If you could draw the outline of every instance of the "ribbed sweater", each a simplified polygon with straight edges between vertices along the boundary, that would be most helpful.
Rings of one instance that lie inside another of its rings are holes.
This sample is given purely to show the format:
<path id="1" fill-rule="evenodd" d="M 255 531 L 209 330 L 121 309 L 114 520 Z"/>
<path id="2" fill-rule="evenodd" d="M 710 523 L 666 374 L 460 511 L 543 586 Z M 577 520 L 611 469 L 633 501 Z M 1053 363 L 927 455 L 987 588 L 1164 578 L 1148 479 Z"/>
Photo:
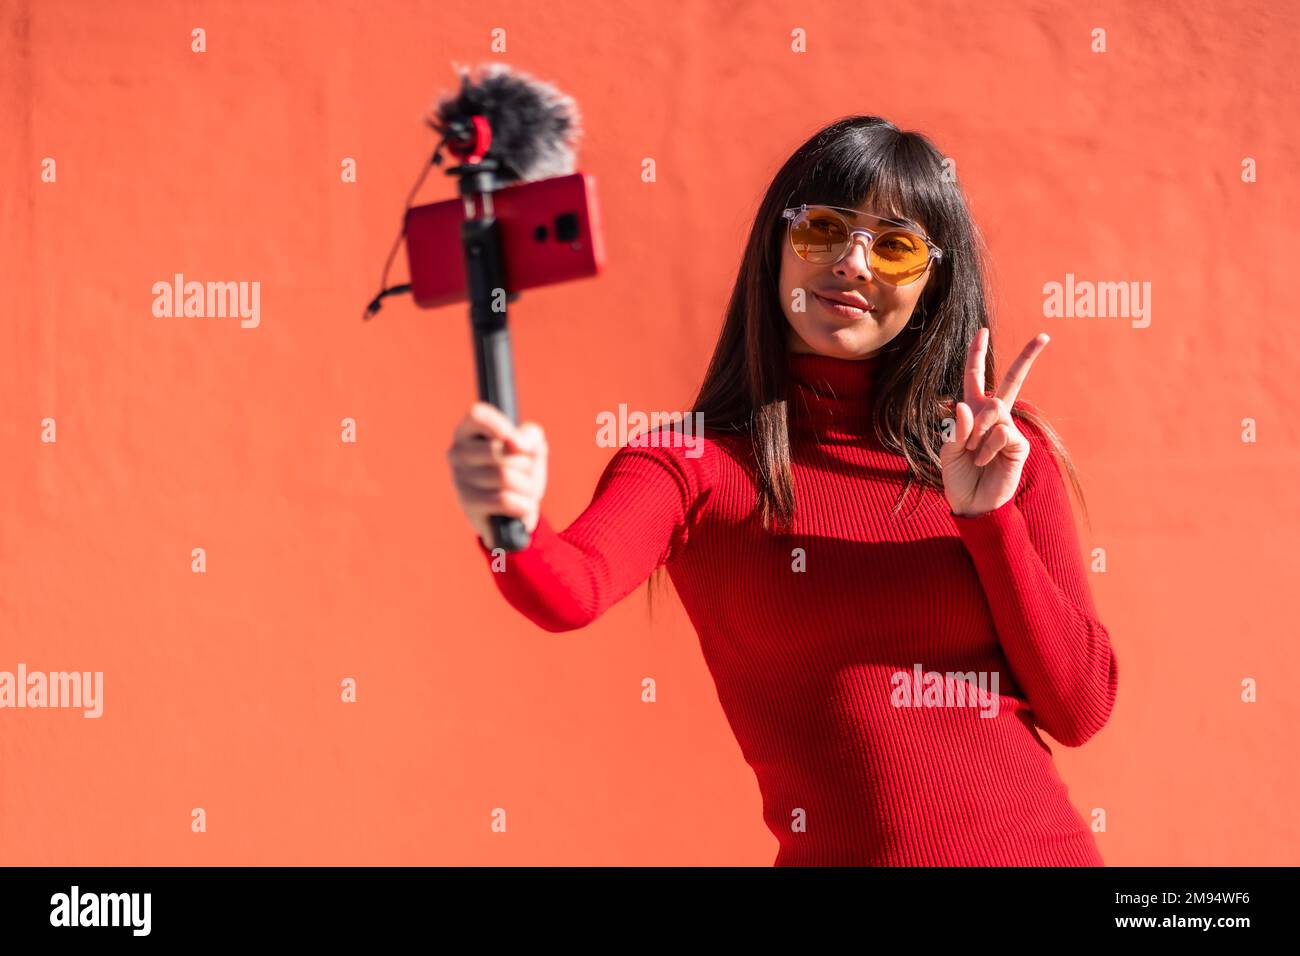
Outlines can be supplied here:
<path id="1" fill-rule="evenodd" d="M 1046 866 L 1104 865 L 1089 827 L 1070 800 L 1040 729 L 1063 746 L 1081 746 L 1108 721 L 1117 691 L 1117 659 L 1093 603 L 1064 480 L 1041 431 L 1017 419 L 1032 448 L 1013 499 L 980 516 L 956 516 L 941 491 L 913 484 L 899 513 L 893 512 L 907 463 L 878 442 L 869 415 L 881 359 L 851 360 L 790 352 L 787 403 L 796 512 L 791 534 L 763 529 L 751 439 L 707 429 L 695 447 L 663 430 L 641 447 L 625 444 L 612 455 L 585 510 L 564 531 L 552 526 L 543 508 L 529 546 L 498 561 L 492 578 L 509 603 L 543 629 L 556 633 L 583 627 L 639 586 L 663 563 L 696 631 L 723 710 L 760 789 L 765 822 L 780 845 L 773 865 Z M 494 553 L 474 536 L 491 569 Z"/>

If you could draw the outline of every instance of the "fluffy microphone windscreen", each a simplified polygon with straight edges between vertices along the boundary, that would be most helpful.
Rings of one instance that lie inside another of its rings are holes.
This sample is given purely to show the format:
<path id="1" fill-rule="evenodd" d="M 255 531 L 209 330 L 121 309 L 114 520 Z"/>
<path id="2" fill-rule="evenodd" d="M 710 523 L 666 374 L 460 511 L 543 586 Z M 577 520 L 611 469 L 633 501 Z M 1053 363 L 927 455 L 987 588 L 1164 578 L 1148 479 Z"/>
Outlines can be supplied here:
<path id="1" fill-rule="evenodd" d="M 486 118 L 492 130 L 490 153 L 505 165 L 507 173 L 520 181 L 532 181 L 570 174 L 575 170 L 574 145 L 581 134 L 580 117 L 575 101 L 549 84 L 499 63 L 481 65 L 477 77 L 471 78 L 468 68 L 458 67 L 462 84 L 460 90 L 439 100 L 434 111 L 439 122 L 445 124 L 478 115 Z"/>

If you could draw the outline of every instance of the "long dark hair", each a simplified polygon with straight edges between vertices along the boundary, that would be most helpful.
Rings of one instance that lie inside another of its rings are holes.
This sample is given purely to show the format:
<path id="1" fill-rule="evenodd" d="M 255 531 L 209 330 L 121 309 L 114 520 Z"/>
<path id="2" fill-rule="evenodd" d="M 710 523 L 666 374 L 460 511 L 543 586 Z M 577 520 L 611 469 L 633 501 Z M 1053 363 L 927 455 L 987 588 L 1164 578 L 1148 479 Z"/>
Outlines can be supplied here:
<path id="1" fill-rule="evenodd" d="M 897 513 L 913 483 L 943 490 L 939 456 L 944 418 L 952 418 L 954 403 L 962 397 L 967 347 L 981 326 L 991 326 L 986 290 L 986 250 L 959 184 L 947 171 L 942 154 L 923 133 L 902 130 L 879 116 L 861 115 L 840 119 L 814 134 L 786 161 L 769 186 L 753 222 L 718 341 L 691 411 L 702 413 L 707 431 L 748 435 L 753 446 L 764 527 L 790 529 L 795 509 L 786 409 L 788 323 L 779 298 L 780 267 L 786 224 L 781 211 L 799 203 L 857 207 L 869 204 L 886 214 L 918 220 L 945 255 L 934 267 L 913 315 L 920 328 L 910 324 L 883 348 L 873 411 L 874 430 L 883 446 L 904 456 L 909 467 L 893 509 Z M 1039 413 L 1018 403 L 1011 414 L 1037 428 L 1067 470 L 1070 482 L 1087 516 L 1087 506 L 1074 464 L 1056 432 Z M 991 338 L 984 368 L 986 389 L 997 388 L 995 355 Z M 662 565 L 647 580 L 647 599 L 652 603 L 653 586 L 665 569 Z"/>

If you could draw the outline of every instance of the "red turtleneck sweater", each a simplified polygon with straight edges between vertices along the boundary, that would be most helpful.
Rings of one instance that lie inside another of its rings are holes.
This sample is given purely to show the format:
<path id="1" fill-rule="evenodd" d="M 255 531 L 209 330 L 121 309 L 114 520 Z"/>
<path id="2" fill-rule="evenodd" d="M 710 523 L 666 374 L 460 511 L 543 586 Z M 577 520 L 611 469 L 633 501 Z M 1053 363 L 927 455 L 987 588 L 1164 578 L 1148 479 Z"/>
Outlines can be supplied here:
<path id="1" fill-rule="evenodd" d="M 954 516 L 941 491 L 912 489 L 898 515 L 891 511 L 907 467 L 876 440 L 868 418 L 879 357 L 858 361 L 791 352 L 788 400 L 796 514 L 793 534 L 773 535 L 762 527 L 749 439 L 707 431 L 697 446 L 622 447 L 610 458 L 587 509 L 561 532 L 542 513 L 528 548 L 506 556 L 494 579 L 507 601 L 542 628 L 556 632 L 582 628 L 642 583 L 663 562 L 700 640 L 723 710 L 760 788 L 765 822 L 780 843 L 774 865 L 1103 865 L 1089 827 L 1070 801 L 1039 728 L 1065 746 L 1080 746 L 1108 721 L 1117 690 L 1117 659 L 1092 601 L 1063 479 L 1041 432 L 1020 422 L 1032 446 L 1015 498 L 983 516 Z M 492 568 L 492 551 L 474 538 Z"/>

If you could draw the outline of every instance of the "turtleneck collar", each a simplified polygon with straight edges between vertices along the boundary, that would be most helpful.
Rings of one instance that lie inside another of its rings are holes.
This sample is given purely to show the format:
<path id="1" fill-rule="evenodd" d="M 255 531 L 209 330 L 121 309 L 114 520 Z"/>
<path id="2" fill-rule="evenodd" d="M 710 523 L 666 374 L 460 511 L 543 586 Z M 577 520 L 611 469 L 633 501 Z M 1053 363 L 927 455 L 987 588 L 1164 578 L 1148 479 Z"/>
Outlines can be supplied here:
<path id="1" fill-rule="evenodd" d="M 787 397 L 787 410 L 791 429 L 813 434 L 823 440 L 857 440 L 873 434 L 871 415 L 874 387 L 880 367 L 880 353 L 864 359 L 843 359 L 815 353 L 788 352 L 789 383 Z"/>

